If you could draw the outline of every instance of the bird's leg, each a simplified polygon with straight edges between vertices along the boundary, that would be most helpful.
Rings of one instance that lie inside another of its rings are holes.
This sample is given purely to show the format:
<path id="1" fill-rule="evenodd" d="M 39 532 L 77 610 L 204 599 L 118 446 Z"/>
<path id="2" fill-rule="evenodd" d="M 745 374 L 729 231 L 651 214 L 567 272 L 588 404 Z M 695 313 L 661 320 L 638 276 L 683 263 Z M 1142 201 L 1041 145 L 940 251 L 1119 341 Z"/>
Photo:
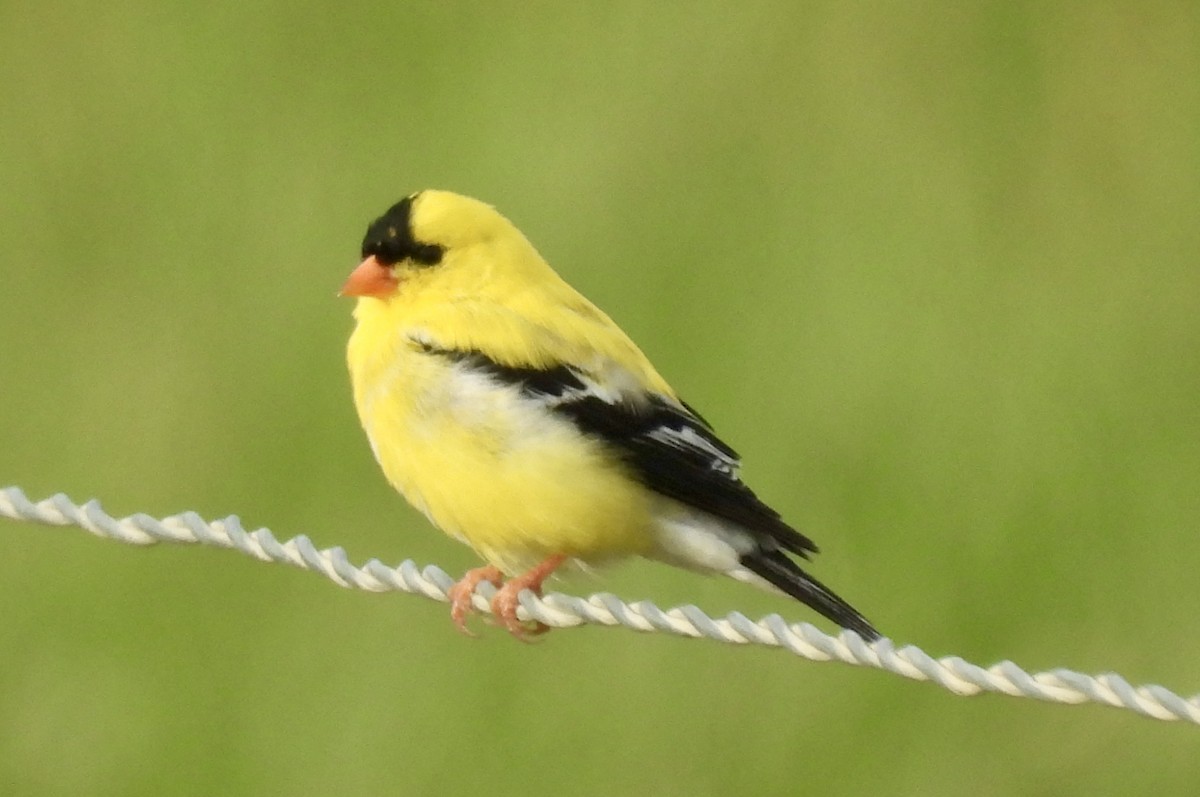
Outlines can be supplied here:
<path id="1" fill-rule="evenodd" d="M 568 557 L 560 553 L 548 558 L 530 570 L 507 581 L 496 593 L 491 603 L 493 614 L 513 636 L 524 641 L 528 635 L 536 635 L 548 631 L 550 627 L 537 621 L 531 628 L 517 619 L 520 593 L 527 588 L 540 597 L 543 583 Z"/>
<path id="2" fill-rule="evenodd" d="M 451 616 L 454 623 L 461 632 L 469 636 L 475 636 L 466 626 L 466 619 L 473 610 L 472 605 L 472 598 L 476 588 L 482 582 L 486 581 L 499 588 L 503 581 L 503 574 L 494 564 L 468 570 L 461 579 L 452 586 L 448 592 L 448 597 L 451 604 Z"/>

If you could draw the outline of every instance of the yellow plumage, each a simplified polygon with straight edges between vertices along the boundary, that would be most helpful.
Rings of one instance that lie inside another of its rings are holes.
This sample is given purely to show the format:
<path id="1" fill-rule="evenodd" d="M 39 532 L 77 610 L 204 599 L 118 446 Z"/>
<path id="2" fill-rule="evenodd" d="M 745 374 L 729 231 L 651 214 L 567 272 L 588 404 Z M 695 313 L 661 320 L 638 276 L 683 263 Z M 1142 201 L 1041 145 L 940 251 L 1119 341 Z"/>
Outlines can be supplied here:
<path id="1" fill-rule="evenodd" d="M 782 556 L 770 534 L 790 534 L 781 547 L 803 555 L 812 544 L 786 526 L 736 479 L 734 455 L 676 395 L 632 341 L 606 315 L 562 280 L 510 222 L 485 203 L 444 191 L 424 191 L 407 198 L 370 226 L 363 247 L 364 260 L 342 291 L 359 297 L 348 352 L 356 410 L 388 481 L 439 528 L 467 543 L 507 576 L 547 563 L 517 587 L 538 588 L 546 574 L 564 560 L 596 564 L 624 556 L 641 555 L 763 583 L 744 559 L 758 557 L 761 545 L 772 562 Z M 497 611 L 516 634 L 514 594 Z M 731 498 L 712 513 L 704 495 L 713 488 Z M 468 596 L 457 595 L 455 613 L 460 626 Z M 499 581 L 499 572 L 480 570 L 468 589 L 480 579 Z M 697 481 L 696 502 L 689 501 L 691 476 Z M 736 521 L 741 512 L 752 519 L 748 527 Z M 700 484 L 720 470 L 720 482 Z M 759 515 L 768 532 L 754 530 Z"/>
<path id="2" fill-rule="evenodd" d="M 463 381 L 453 364 L 424 355 L 412 338 L 435 340 L 444 348 L 478 350 L 504 365 L 592 364 L 597 370 L 618 366 L 665 395 L 672 391 L 637 348 L 606 315 L 556 275 L 522 235 L 485 204 L 445 192 L 425 191 L 419 197 L 422 240 L 446 241 L 449 253 L 436 269 L 398 265 L 403 288 L 388 300 L 360 299 L 348 352 L 356 405 L 383 471 L 393 486 L 440 528 L 467 543 L 510 575 L 557 553 L 592 562 L 649 550 L 647 497 L 619 462 L 568 425 L 518 410 L 513 391 L 480 389 L 463 396 Z M 479 233 L 456 250 L 461 224 Z M 553 476 L 587 472 L 589 479 L 569 484 Z"/>

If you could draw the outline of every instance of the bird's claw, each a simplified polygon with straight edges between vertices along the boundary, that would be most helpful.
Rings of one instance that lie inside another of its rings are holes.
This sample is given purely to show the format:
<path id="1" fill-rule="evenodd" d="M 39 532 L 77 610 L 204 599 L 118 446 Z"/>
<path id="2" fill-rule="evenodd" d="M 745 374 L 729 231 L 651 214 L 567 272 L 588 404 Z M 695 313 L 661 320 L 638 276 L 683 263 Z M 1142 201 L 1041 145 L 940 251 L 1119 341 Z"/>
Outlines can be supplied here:
<path id="1" fill-rule="evenodd" d="M 478 636 L 466 626 L 467 617 L 474 611 L 473 604 L 474 593 L 479 584 L 486 581 L 499 589 L 503 582 L 503 573 L 493 565 L 470 569 L 459 581 L 452 585 L 447 594 L 451 607 L 451 618 L 460 632 L 471 637 Z"/>
<path id="2" fill-rule="evenodd" d="M 521 621 L 517 615 L 520 604 L 520 593 L 529 588 L 540 597 L 541 593 L 540 587 L 534 588 L 520 582 L 520 579 L 512 579 L 499 589 L 491 603 L 491 609 L 498 623 L 504 627 L 510 634 L 520 641 L 528 643 L 534 641 L 530 638 L 543 634 L 550 630 L 549 626 L 536 620 L 527 622 Z"/>
<path id="3" fill-rule="evenodd" d="M 543 634 L 550 630 L 550 626 L 535 620 L 527 622 L 519 619 L 517 613 L 520 606 L 520 594 L 527 588 L 540 597 L 543 581 L 567 559 L 566 555 L 556 555 L 549 558 L 530 570 L 505 582 L 501 570 L 491 565 L 470 570 L 448 590 L 447 596 L 451 604 L 451 616 L 454 623 L 461 632 L 469 636 L 476 636 L 466 626 L 467 617 L 474 611 L 473 596 L 479 584 L 486 581 L 498 588 L 491 602 L 491 609 L 497 623 L 501 625 L 514 637 L 524 642 L 532 642 L 531 637 Z"/>

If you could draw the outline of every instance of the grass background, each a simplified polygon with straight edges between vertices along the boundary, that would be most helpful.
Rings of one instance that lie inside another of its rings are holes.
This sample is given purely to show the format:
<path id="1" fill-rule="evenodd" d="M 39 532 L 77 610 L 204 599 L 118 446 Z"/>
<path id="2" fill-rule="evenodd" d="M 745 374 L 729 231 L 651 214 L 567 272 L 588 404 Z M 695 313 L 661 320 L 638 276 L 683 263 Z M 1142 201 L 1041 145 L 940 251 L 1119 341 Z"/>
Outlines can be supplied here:
<path id="1" fill-rule="evenodd" d="M 825 548 L 816 570 L 896 640 L 987 664 L 1008 657 L 1032 669 L 1065 666 L 1200 692 L 1200 585 L 1200 10 L 1183 3 L 783 4 L 530 4 L 17 2 L 0 3 L 0 483 L 101 499 L 111 513 L 199 511 L 347 547 L 354 559 L 435 561 L 455 572 L 475 563 L 469 552 L 433 531 L 383 483 L 354 418 L 342 357 L 351 306 L 333 294 L 353 264 L 365 224 L 405 192 L 446 187 L 498 204 L 568 279 L 617 318 L 681 391 L 747 459 L 746 480 Z M 880 673 L 798 661 L 785 654 L 601 629 L 556 633 L 537 646 L 459 637 L 439 603 L 337 590 L 321 579 L 214 550 L 124 547 L 86 534 L 5 523 L 0 538 L 0 788 L 5 795 L 478 793 L 607 795 L 826 794 L 1182 794 L 1200 777 L 1196 730 L 1097 707 L 1070 708 L 995 697 L 966 700 Z M 637 564 L 559 587 L 813 619 L 803 608 L 733 583 Z"/>

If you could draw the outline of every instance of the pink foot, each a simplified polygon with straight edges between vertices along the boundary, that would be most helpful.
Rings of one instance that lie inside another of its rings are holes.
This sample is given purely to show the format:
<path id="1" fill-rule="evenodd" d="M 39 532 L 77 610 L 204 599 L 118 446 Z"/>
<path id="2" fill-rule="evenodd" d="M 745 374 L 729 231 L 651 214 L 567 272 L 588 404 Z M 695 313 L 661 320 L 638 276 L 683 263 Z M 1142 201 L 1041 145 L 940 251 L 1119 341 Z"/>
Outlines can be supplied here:
<path id="1" fill-rule="evenodd" d="M 503 580 L 503 574 L 499 569 L 490 565 L 469 570 L 462 578 L 451 587 L 448 593 L 448 597 L 451 604 L 451 617 L 458 630 L 468 636 L 476 636 L 466 627 L 466 619 L 473 610 L 472 599 L 475 590 L 480 583 L 486 581 L 497 587 L 501 587 Z"/>
<path id="2" fill-rule="evenodd" d="M 517 618 L 517 611 L 521 592 L 528 589 L 541 596 L 543 583 L 567 558 L 565 554 L 552 556 L 525 573 L 510 579 L 498 590 L 491 603 L 493 613 L 502 625 L 514 636 L 523 641 L 529 641 L 528 637 L 542 634 L 551 629 L 538 621 L 528 625 Z"/>

